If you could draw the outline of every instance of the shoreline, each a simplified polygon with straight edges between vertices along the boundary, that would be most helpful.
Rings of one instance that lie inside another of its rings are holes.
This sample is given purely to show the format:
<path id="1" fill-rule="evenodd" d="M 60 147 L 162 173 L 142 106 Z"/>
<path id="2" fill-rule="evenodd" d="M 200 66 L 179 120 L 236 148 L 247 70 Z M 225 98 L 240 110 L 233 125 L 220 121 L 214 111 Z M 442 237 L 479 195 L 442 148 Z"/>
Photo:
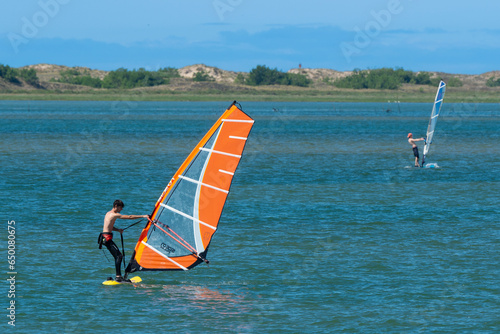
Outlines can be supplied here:
<path id="1" fill-rule="evenodd" d="M 285 102 L 371 102 L 432 103 L 435 96 L 435 90 L 413 91 L 397 90 L 393 91 L 383 90 L 344 90 L 290 89 L 265 88 L 248 91 L 232 90 L 219 91 L 207 90 L 193 91 L 183 91 L 134 89 L 130 90 L 84 91 L 77 92 L 73 91 L 42 91 L 38 90 L 13 92 L 0 92 L 0 100 L 35 100 L 58 101 L 181 101 L 231 101 L 236 100 L 240 101 Z M 456 88 L 449 88 L 446 93 L 445 103 L 500 103 L 500 90 L 474 91 L 469 91 Z"/>

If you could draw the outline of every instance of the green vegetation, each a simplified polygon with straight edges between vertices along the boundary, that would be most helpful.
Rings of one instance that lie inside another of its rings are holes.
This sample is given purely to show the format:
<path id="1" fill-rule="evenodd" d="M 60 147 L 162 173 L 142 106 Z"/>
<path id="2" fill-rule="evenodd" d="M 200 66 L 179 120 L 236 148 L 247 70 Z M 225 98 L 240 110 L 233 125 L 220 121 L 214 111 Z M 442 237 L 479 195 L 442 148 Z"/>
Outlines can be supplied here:
<path id="1" fill-rule="evenodd" d="M 265 85 L 284 85 L 306 87 L 312 82 L 306 76 L 299 74 L 286 73 L 279 71 L 276 69 L 271 69 L 263 65 L 258 65 L 256 68 L 252 69 L 247 78 L 239 77 L 237 79 L 248 85 L 256 86 Z"/>
<path id="2" fill-rule="evenodd" d="M 231 101 L 236 99 L 241 102 L 248 101 L 319 102 L 384 102 L 397 100 L 403 102 L 417 102 L 430 103 L 434 100 L 436 93 L 436 87 L 422 85 L 418 88 L 394 90 L 365 90 L 361 92 L 355 89 L 317 88 L 311 88 L 280 86 L 235 86 L 227 89 L 211 88 L 211 83 L 209 82 L 204 85 L 186 90 L 172 90 L 167 86 L 163 89 L 139 88 L 131 90 L 125 89 L 73 90 L 4 90 L 0 95 L 0 100 L 80 100 L 103 101 Z M 482 90 L 478 91 L 464 88 L 447 89 L 445 103 L 498 103 L 500 99 L 497 89 Z"/>
<path id="3" fill-rule="evenodd" d="M 1 77 L 9 82 L 18 84 L 19 82 L 18 78 L 17 77 L 17 73 L 16 69 L 12 68 L 7 65 L 4 65 L 0 64 L 0 77 Z"/>
<path id="4" fill-rule="evenodd" d="M 351 75 L 333 82 L 335 86 L 341 88 L 366 89 L 396 89 L 400 87 L 402 83 L 406 83 L 410 81 L 413 73 L 409 71 L 405 71 L 402 69 L 395 70 L 387 68 L 370 70 L 363 70 L 355 69 Z"/>
<path id="5" fill-rule="evenodd" d="M 453 77 L 448 80 L 446 84 L 447 84 L 448 87 L 462 87 L 463 85 L 462 81 L 460 79 Z"/>
<path id="6" fill-rule="evenodd" d="M 430 78 L 430 74 L 427 72 L 420 72 L 416 75 L 414 75 L 414 80 L 413 80 L 415 84 L 424 85 L 431 85 L 435 86 L 439 84 L 439 80 L 437 79 L 433 80 Z M 408 76 L 410 77 L 410 83 L 412 83 L 412 71 Z"/>
<path id="7" fill-rule="evenodd" d="M 134 70 L 130 71 L 121 67 L 120 69 L 113 71 L 109 72 L 107 76 L 103 79 L 102 84 L 102 88 L 123 88 L 128 89 L 132 88 L 141 87 L 155 86 L 169 83 L 169 79 L 164 77 L 158 72 L 148 71 L 142 68 L 138 70 Z"/>
<path id="8" fill-rule="evenodd" d="M 425 85 L 438 86 L 440 78 L 432 78 L 428 72 L 420 72 L 417 74 L 411 71 L 407 71 L 401 68 L 391 69 L 393 68 L 380 68 L 382 69 L 364 70 L 355 69 L 351 75 L 337 80 L 332 84 L 339 88 L 364 89 L 385 89 L 394 90 L 400 88 L 402 84 L 408 84 Z M 448 85 L 451 87 L 458 87 L 462 86 L 462 82 L 457 78 L 450 78 Z"/>
<path id="9" fill-rule="evenodd" d="M 215 81 L 215 79 L 213 78 L 208 74 L 203 71 L 199 71 L 197 72 L 196 72 L 193 78 L 193 81 L 197 82 L 210 81 Z"/>
<path id="10" fill-rule="evenodd" d="M 17 70 L 18 76 L 23 79 L 26 83 L 32 86 L 37 87 L 39 86 L 39 79 L 35 70 L 33 69 L 20 69 L 22 70 Z"/>
<path id="11" fill-rule="evenodd" d="M 496 80 L 492 77 L 491 77 L 487 80 L 486 85 L 489 87 L 496 87 L 500 86 L 500 78 Z"/>
<path id="12" fill-rule="evenodd" d="M 386 68 L 370 70 L 356 70 L 348 77 L 336 80 L 332 77 L 322 77 L 313 72 L 319 80 L 313 82 L 301 74 L 286 73 L 260 65 L 250 72 L 237 74 L 234 83 L 223 81 L 216 81 L 205 70 L 199 70 L 192 79 L 181 78 L 177 69 L 169 67 L 155 71 L 120 69 L 111 72 L 95 71 L 79 67 L 70 68 L 57 66 L 44 66 L 37 69 L 16 69 L 0 63 L 0 100 L 93 100 L 108 101 L 112 100 L 155 101 L 223 101 L 227 100 L 252 101 L 275 101 L 362 102 L 385 102 L 390 101 L 413 102 L 428 102 L 433 101 L 439 80 L 433 73 L 406 71 L 400 68 Z M 492 77 L 486 81 L 484 77 L 470 78 L 464 75 L 462 83 L 459 76 L 442 73 L 443 78 L 451 89 L 446 92 L 446 103 L 497 103 L 500 99 L 499 95 L 500 79 Z M 61 84 L 46 84 L 49 79 Z M 319 75 L 330 75 L 328 70 Z M 95 89 L 82 89 L 84 85 Z M 476 82 L 480 83 L 481 89 L 477 89 Z"/>
<path id="13" fill-rule="evenodd" d="M 93 77 L 87 72 L 82 73 L 75 69 L 71 69 L 60 72 L 61 76 L 60 80 L 52 80 L 55 81 L 79 85 L 89 86 L 95 88 L 118 88 L 127 89 L 141 87 L 147 87 L 168 84 L 171 78 L 180 76 L 177 69 L 169 67 L 154 71 L 148 71 L 143 68 L 136 70 L 129 70 L 122 68 L 109 72 L 107 76 L 102 79 Z"/>
<path id="14" fill-rule="evenodd" d="M 234 83 L 239 84 L 244 84 L 245 82 L 245 75 L 244 75 L 241 73 L 239 73 L 236 78 L 235 77 Z"/>
<path id="15" fill-rule="evenodd" d="M 102 88 L 102 79 L 92 77 L 86 72 L 82 75 L 77 69 L 68 69 L 68 70 L 60 72 L 61 77 L 58 81 L 60 82 L 73 84 L 80 85 L 88 86 L 96 88 Z M 52 81 L 57 81 L 53 79 Z"/>
<path id="16" fill-rule="evenodd" d="M 37 87 L 39 86 L 39 80 L 36 73 L 35 69 L 22 69 L 20 70 L 12 68 L 7 65 L 0 64 L 0 77 L 14 84 L 21 84 L 19 78 L 23 79 L 27 84 Z"/>
<path id="17" fill-rule="evenodd" d="M 159 72 L 161 74 L 166 78 L 179 78 L 180 76 L 178 69 L 171 67 L 164 67 L 166 68 L 161 68 L 156 72 Z"/>

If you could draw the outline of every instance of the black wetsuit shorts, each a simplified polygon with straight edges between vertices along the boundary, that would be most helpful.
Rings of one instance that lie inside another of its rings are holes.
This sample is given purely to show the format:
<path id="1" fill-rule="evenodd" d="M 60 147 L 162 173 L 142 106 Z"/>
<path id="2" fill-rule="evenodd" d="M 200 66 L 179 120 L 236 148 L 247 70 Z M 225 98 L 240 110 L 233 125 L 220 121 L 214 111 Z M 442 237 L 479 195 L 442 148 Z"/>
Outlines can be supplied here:
<path id="1" fill-rule="evenodd" d="M 113 241 L 113 234 L 104 232 L 99 235 L 100 240 L 98 240 L 100 245 L 104 245 L 109 251 L 111 253 L 115 260 L 115 266 L 116 274 L 117 276 L 121 276 L 121 262 L 123 258 L 123 256 L 120 251 L 116 244 Z"/>
<path id="2" fill-rule="evenodd" d="M 415 157 L 419 158 L 419 154 L 418 147 L 413 147 L 413 152 Z"/>

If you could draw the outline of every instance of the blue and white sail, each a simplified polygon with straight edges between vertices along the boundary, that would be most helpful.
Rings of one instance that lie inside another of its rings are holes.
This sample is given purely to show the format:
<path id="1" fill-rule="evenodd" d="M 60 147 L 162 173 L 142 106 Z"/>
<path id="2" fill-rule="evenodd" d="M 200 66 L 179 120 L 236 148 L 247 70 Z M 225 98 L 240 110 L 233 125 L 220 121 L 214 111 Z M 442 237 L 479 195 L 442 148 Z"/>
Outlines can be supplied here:
<path id="1" fill-rule="evenodd" d="M 429 150 L 432 143 L 433 138 L 436 124 L 437 123 L 437 119 L 439 115 L 443 101 L 445 92 L 446 84 L 444 81 L 440 81 L 436 96 L 431 115 L 427 130 L 426 139 L 423 154 L 423 161 L 425 161 L 425 157 Z"/>

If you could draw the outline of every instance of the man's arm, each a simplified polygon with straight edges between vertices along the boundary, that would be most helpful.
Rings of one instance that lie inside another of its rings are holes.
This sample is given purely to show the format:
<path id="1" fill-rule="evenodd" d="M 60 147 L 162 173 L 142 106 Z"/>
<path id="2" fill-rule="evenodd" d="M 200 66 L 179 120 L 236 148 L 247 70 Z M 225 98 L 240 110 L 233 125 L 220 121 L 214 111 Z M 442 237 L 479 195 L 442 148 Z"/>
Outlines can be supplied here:
<path id="1" fill-rule="evenodd" d="M 123 229 L 118 229 L 120 228 L 112 227 L 114 228 L 111 230 L 116 231 L 118 232 L 121 233 L 123 232 Z"/>
<path id="2" fill-rule="evenodd" d="M 123 219 L 136 219 L 145 218 L 149 218 L 149 216 L 147 215 L 121 215 L 121 214 L 116 218 Z"/>
<path id="3" fill-rule="evenodd" d="M 131 219 L 148 218 L 149 220 L 149 216 L 147 215 L 124 215 L 118 214 L 117 213 L 116 218 L 121 219 Z M 111 230 L 121 233 L 123 232 L 123 229 L 119 229 L 113 226 L 113 229 Z"/>

